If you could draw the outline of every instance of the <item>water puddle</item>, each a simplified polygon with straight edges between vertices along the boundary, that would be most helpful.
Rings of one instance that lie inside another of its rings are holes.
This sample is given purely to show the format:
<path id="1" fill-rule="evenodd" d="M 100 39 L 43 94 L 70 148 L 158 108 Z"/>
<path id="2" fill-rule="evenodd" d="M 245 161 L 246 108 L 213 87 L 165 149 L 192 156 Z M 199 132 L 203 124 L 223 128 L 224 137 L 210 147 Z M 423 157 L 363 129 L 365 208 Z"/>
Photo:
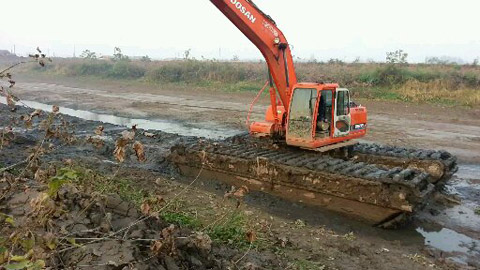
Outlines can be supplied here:
<path id="1" fill-rule="evenodd" d="M 450 181 L 445 185 L 446 193 L 455 196 L 461 203 L 447 208 L 434 218 L 435 221 L 440 224 L 444 224 L 448 227 L 458 232 L 460 227 L 462 229 L 461 233 L 465 232 L 476 239 L 480 239 L 480 215 L 475 213 L 477 208 L 480 207 L 480 166 L 475 164 L 461 164 L 458 171 Z"/>
<path id="2" fill-rule="evenodd" d="M 439 208 L 439 213 L 433 216 L 429 214 L 418 214 L 423 216 L 427 222 L 419 226 L 416 231 L 423 236 L 425 245 L 439 250 L 445 252 L 444 256 L 462 264 L 467 264 L 480 258 L 480 215 L 474 212 L 480 205 L 480 166 L 476 164 L 460 164 L 458 172 L 454 176 L 445 186 L 446 194 L 454 196 L 461 202 L 458 204 Z"/>
<path id="3" fill-rule="evenodd" d="M 430 232 L 422 228 L 418 228 L 417 230 L 425 239 L 425 245 L 432 247 L 452 255 L 446 255 L 458 263 L 466 264 L 469 258 L 480 258 L 480 241 L 473 239 L 469 237 L 446 228 L 444 228 L 439 231 L 432 231 Z"/>
<path id="4" fill-rule="evenodd" d="M 425 239 L 425 244 L 446 252 L 458 252 L 469 253 L 474 252 L 480 255 L 480 240 L 476 240 L 469 237 L 446 228 L 443 228 L 439 231 L 428 231 L 422 228 L 418 228 L 416 231 L 420 233 Z"/>
<path id="5" fill-rule="evenodd" d="M 236 135 L 242 132 L 242 131 L 223 128 L 213 123 L 196 123 L 197 126 L 207 126 L 210 128 L 201 128 L 194 126 L 189 126 L 162 120 L 152 120 L 129 118 L 97 113 L 81 110 L 76 110 L 64 107 L 60 107 L 60 112 L 63 114 L 91 121 L 97 121 L 110 124 L 128 127 L 135 125 L 140 129 L 149 130 L 157 130 L 169 133 L 173 133 L 185 136 L 189 136 L 202 137 L 212 139 L 220 139 Z M 22 100 L 18 105 L 24 104 L 25 106 L 46 111 L 51 111 L 53 105 L 50 105 L 33 101 L 28 101 Z M 6 104 L 6 100 L 4 97 L 0 97 L 0 103 Z"/>

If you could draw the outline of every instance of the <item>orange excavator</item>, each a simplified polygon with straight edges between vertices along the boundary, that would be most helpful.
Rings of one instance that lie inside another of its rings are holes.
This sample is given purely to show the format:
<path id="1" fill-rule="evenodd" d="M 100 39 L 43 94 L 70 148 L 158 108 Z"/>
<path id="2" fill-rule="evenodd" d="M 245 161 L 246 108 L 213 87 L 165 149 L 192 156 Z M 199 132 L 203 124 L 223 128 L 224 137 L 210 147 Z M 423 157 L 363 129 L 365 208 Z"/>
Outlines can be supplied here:
<path id="1" fill-rule="evenodd" d="M 322 152 L 337 148 L 349 146 L 353 144 L 351 140 L 365 136 L 367 125 L 367 111 L 365 107 L 359 106 L 351 106 L 355 103 L 350 101 L 350 94 L 348 89 L 340 88 L 338 84 L 312 83 L 298 83 L 290 45 L 272 18 L 261 11 L 251 0 L 210 0 L 214 5 L 258 48 L 267 62 L 269 73 L 270 100 L 271 104 L 266 113 L 265 122 L 254 122 L 249 127 L 250 133 L 260 136 L 267 136 L 285 138 L 288 145 L 317 150 Z"/>
<path id="2" fill-rule="evenodd" d="M 403 223 L 417 210 L 427 204 L 435 190 L 441 188 L 457 169 L 456 158 L 447 152 L 362 143 L 353 140 L 365 136 L 367 131 L 367 109 L 350 101 L 350 92 L 337 84 L 319 83 L 298 83 L 290 45 L 271 17 L 262 12 L 251 0 L 210 0 L 260 51 L 265 58 L 269 71 L 269 79 L 255 100 L 269 86 L 271 104 L 267 109 L 265 121 L 248 124 L 250 136 L 240 135 L 216 141 L 197 138 L 184 140 L 172 147 L 169 159 L 183 176 L 198 179 L 223 181 L 234 186 L 246 186 L 250 189 L 269 193 L 289 200 L 317 206 L 359 218 L 374 225 L 391 228 Z M 272 141 L 257 137 L 271 137 Z"/>

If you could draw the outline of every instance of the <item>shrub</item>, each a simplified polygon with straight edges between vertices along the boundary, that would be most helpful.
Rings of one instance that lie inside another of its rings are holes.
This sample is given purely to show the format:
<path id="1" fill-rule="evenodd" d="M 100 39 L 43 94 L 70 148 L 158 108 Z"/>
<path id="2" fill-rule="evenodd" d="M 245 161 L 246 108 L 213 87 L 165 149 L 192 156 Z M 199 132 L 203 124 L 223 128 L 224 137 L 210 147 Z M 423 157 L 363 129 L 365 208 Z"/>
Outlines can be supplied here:
<path id="1" fill-rule="evenodd" d="M 391 64 L 387 64 L 389 65 L 382 66 L 373 71 L 369 71 L 360 75 L 357 79 L 363 83 L 367 83 L 373 86 L 389 86 L 401 84 L 407 81 L 409 77 L 409 72 L 405 68 Z"/>
<path id="2" fill-rule="evenodd" d="M 111 71 L 109 71 L 108 76 L 111 77 L 121 79 L 136 79 L 140 78 L 144 76 L 146 72 L 145 68 L 135 64 L 135 63 L 124 61 L 118 61 L 111 67 Z"/>
<path id="3" fill-rule="evenodd" d="M 148 81 L 157 82 L 175 82 L 196 83 L 213 82 L 234 83 L 244 81 L 256 81 L 262 78 L 262 80 L 266 78 L 266 73 L 263 74 L 254 69 L 249 68 L 250 63 L 236 63 L 209 61 L 185 60 L 187 61 L 178 61 L 165 63 L 159 67 L 152 69 L 148 71 L 146 77 Z"/>
<path id="4" fill-rule="evenodd" d="M 65 66 L 65 74 L 72 76 L 105 76 L 109 73 L 113 66 L 111 63 L 102 61 L 88 60 L 83 61 L 74 62 Z"/>

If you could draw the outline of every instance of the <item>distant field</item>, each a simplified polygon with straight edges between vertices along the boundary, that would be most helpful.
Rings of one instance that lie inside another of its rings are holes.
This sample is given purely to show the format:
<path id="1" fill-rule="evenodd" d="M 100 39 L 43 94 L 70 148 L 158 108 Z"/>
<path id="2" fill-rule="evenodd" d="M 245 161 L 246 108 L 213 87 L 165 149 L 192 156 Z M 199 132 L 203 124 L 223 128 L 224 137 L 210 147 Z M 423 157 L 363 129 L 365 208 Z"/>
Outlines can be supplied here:
<path id="1" fill-rule="evenodd" d="M 470 106 L 473 107 L 480 106 L 480 66 L 454 65 L 400 64 L 368 63 L 296 63 L 297 73 L 300 81 L 322 82 L 335 82 L 352 90 L 354 97 L 361 98 L 403 101 L 407 102 Z M 55 59 L 43 69 L 37 65 L 25 66 L 21 69 L 22 72 L 58 76 L 92 78 L 110 80 L 126 80 L 155 85 L 192 86 L 213 90 L 220 89 L 224 91 L 258 91 L 266 80 L 267 72 L 265 62 L 224 62 L 205 60 L 154 61 L 148 62 L 123 60 L 119 61 L 74 59 Z"/>

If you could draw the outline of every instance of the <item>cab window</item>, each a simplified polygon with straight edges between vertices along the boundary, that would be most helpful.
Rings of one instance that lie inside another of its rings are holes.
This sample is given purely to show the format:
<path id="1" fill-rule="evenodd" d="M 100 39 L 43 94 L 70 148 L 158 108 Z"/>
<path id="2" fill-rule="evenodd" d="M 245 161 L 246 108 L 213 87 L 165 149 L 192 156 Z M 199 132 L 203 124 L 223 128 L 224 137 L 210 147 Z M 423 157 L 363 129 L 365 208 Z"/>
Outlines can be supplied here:
<path id="1" fill-rule="evenodd" d="M 337 108 L 337 116 L 349 115 L 349 96 L 347 91 L 338 91 L 337 94 L 337 100 L 336 104 Z"/>

